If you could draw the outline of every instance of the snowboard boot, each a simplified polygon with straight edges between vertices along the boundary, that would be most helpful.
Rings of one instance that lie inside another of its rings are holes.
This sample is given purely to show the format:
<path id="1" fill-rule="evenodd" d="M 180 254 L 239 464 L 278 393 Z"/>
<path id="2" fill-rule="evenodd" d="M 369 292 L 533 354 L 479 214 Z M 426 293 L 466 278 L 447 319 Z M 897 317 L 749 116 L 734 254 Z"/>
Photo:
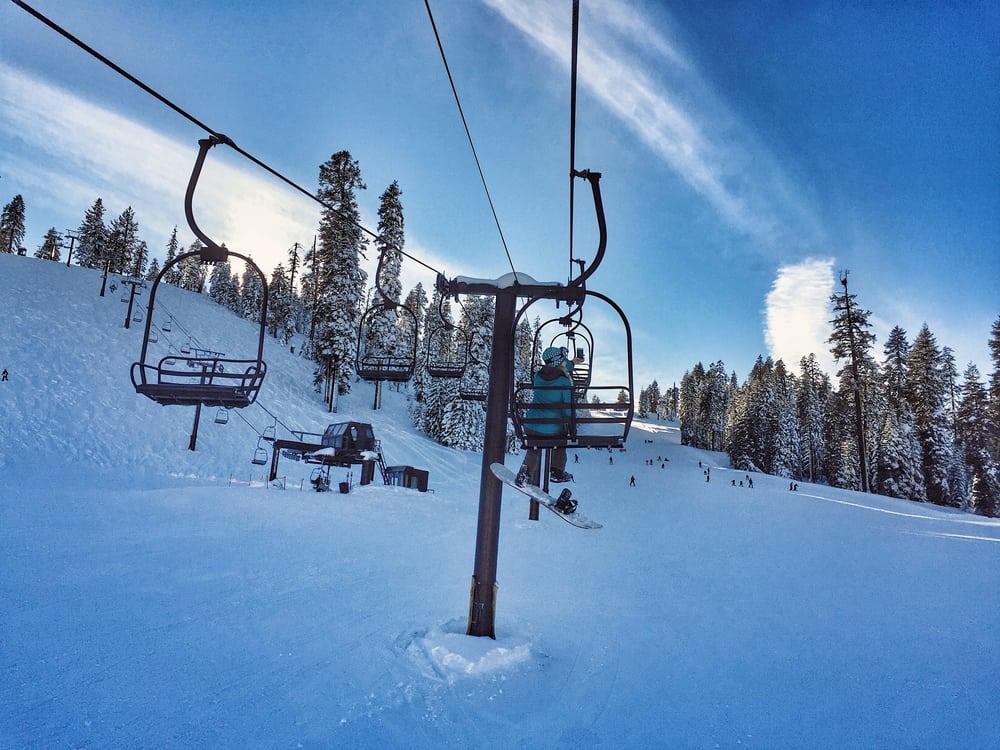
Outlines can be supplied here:
<path id="1" fill-rule="evenodd" d="M 577 501 L 571 498 L 571 491 L 568 489 L 563 489 L 555 503 L 555 508 L 560 512 L 566 515 L 570 515 L 575 512 L 577 505 Z"/>
<path id="2" fill-rule="evenodd" d="M 525 486 L 528 482 L 528 468 L 526 465 L 522 465 L 519 470 L 516 477 L 515 481 L 515 485 L 519 487 Z"/>
<path id="3" fill-rule="evenodd" d="M 570 482 L 573 481 L 573 475 L 564 470 L 552 469 L 549 476 L 551 482 L 560 483 Z"/>

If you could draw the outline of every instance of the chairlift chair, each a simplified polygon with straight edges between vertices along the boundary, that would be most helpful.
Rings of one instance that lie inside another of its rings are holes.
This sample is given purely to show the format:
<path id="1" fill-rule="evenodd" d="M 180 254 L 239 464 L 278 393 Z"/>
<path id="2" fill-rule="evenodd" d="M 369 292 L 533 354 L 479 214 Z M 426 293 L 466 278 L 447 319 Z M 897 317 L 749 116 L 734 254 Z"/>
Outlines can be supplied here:
<path id="1" fill-rule="evenodd" d="M 374 301 L 364 313 L 359 324 L 356 357 L 356 374 L 363 379 L 375 382 L 381 381 L 404 382 L 412 378 L 416 366 L 418 322 L 414 312 L 404 305 L 394 301 L 382 290 L 380 283 L 382 269 L 388 250 L 382 250 L 375 276 L 375 287 L 380 299 Z"/>
<path id="2" fill-rule="evenodd" d="M 310 476 L 310 482 L 317 492 L 329 491 L 331 486 L 330 473 L 331 467 L 328 465 L 314 468 Z"/>
<path id="3" fill-rule="evenodd" d="M 161 330 L 164 332 L 172 332 L 172 318 L 167 318 L 169 319 L 165 320 L 161 326 Z"/>
<path id="4" fill-rule="evenodd" d="M 261 436 L 263 440 L 271 442 L 275 441 L 276 435 L 276 429 L 274 425 L 271 425 L 264 428 Z"/>
<path id="5" fill-rule="evenodd" d="M 251 463 L 255 465 L 266 465 L 268 462 L 268 451 L 260 445 L 260 440 L 259 439 Z"/>
<path id="6" fill-rule="evenodd" d="M 219 408 L 216 414 L 215 419 L 215 423 L 220 424 L 227 424 L 229 419 L 229 411 L 225 408 Z"/>
<path id="7" fill-rule="evenodd" d="M 469 363 L 468 338 L 462 329 L 449 323 L 445 323 L 427 334 L 425 368 L 429 375 L 440 378 L 457 379 L 462 377 Z"/>
<path id="8" fill-rule="evenodd" d="M 202 244 L 201 249 L 181 254 L 164 264 L 151 287 L 146 314 L 145 332 L 139 360 L 132 365 L 130 374 L 136 392 L 164 405 L 213 406 L 223 408 L 243 408 L 255 402 L 266 373 L 266 366 L 263 356 L 268 300 L 268 287 L 265 275 L 251 259 L 214 242 L 198 226 L 193 215 L 193 194 L 209 148 L 230 141 L 224 136 L 214 135 L 199 141 L 199 151 L 185 195 L 185 210 L 189 226 Z M 194 361 L 198 372 L 177 368 L 175 359 L 169 355 L 157 361 L 151 360 L 149 346 L 157 292 L 165 274 L 174 266 L 196 256 L 202 264 L 218 264 L 234 257 L 243 260 L 248 269 L 256 273 L 261 283 L 262 296 L 256 357 L 224 359 L 216 355 L 190 357 L 191 345 L 186 343 L 180 352 L 186 356 L 189 364 Z"/>
<path id="9" fill-rule="evenodd" d="M 157 330 L 153 329 L 150 334 L 149 341 L 151 343 L 158 343 L 158 335 Z"/>
<path id="10" fill-rule="evenodd" d="M 510 412 L 515 431 L 523 447 L 532 448 L 573 447 L 618 448 L 624 445 L 634 414 L 634 400 L 631 329 L 624 313 L 614 301 L 602 294 L 587 289 L 585 299 L 601 300 L 618 315 L 625 336 L 614 339 L 619 342 L 620 366 L 624 370 L 617 375 L 621 380 L 594 384 L 592 376 L 588 384 L 585 396 L 581 396 L 577 387 L 573 387 L 569 423 L 564 425 L 564 433 L 560 435 L 540 435 L 533 432 L 533 424 L 551 423 L 551 417 L 536 413 L 542 410 L 534 405 L 533 396 L 537 388 L 531 383 L 514 383 L 510 404 Z M 532 300 L 520 310 L 519 317 L 538 300 Z M 540 341 L 536 333 L 535 351 L 539 350 Z M 624 403 L 619 401 L 619 395 L 625 393 Z M 579 338 L 582 330 L 577 327 L 576 333 Z"/>

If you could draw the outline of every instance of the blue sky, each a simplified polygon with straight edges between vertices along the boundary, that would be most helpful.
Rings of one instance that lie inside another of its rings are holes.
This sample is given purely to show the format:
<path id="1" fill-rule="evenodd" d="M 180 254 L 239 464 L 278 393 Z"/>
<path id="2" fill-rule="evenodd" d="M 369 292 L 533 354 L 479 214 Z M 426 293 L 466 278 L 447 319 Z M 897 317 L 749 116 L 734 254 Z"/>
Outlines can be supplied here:
<path id="1" fill-rule="evenodd" d="M 960 371 L 971 360 L 988 371 L 987 338 L 1000 309 L 1000 17 L 996 3 L 631 2 L 582 0 L 576 166 L 600 171 L 609 231 L 608 256 L 588 285 L 622 305 L 633 327 L 636 385 L 672 383 L 696 362 L 721 359 L 743 379 L 759 353 L 783 358 L 791 367 L 812 350 L 828 370 L 828 298 L 845 268 L 861 305 L 872 311 L 879 355 L 889 327 L 901 324 L 912 340 L 923 323 L 955 352 Z M 476 171 L 423 3 L 416 1 L 271 3 L 35 0 L 30 4 L 241 147 L 309 189 L 315 189 L 319 163 L 344 148 L 358 160 L 369 189 L 359 196 L 365 223 L 374 230 L 379 194 L 395 179 L 403 191 L 408 251 L 449 276 L 499 277 L 510 269 Z M 22 193 L 27 206 L 29 252 L 38 247 L 47 228 L 75 228 L 96 197 L 103 197 L 110 219 L 131 204 L 151 251 L 160 255 L 175 223 L 185 245 L 194 239 L 183 218 L 183 191 L 203 132 L 9 2 L 0 6 L 0 202 Z M 568 262 L 570 0 L 436 0 L 431 6 L 516 269 L 540 279 L 565 279 Z M 195 210 L 208 234 L 252 255 L 268 271 L 294 242 L 309 244 L 316 230 L 317 206 L 221 147 L 213 150 Z M 592 206 L 584 183 L 577 184 L 575 249 L 585 257 L 594 243 Z M 618 334 L 608 321 L 587 319 L 596 333 L 595 356 Z M 410 263 L 403 284 L 434 283 L 431 274 Z"/>

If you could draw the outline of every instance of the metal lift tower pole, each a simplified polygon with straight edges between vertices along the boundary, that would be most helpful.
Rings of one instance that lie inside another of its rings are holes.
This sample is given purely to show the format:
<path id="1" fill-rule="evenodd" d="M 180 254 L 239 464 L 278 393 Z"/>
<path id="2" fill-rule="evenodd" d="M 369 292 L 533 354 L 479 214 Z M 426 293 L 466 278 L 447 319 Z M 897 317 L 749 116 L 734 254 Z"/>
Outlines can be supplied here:
<path id="1" fill-rule="evenodd" d="M 508 403 L 513 384 L 514 325 L 517 297 L 514 288 L 496 291 L 494 324 L 483 460 L 481 473 L 480 500 L 474 570 L 471 591 L 467 635 L 495 637 L 496 578 L 498 555 L 502 483 L 495 477 L 489 467 L 492 462 L 503 463 L 506 446 Z"/>

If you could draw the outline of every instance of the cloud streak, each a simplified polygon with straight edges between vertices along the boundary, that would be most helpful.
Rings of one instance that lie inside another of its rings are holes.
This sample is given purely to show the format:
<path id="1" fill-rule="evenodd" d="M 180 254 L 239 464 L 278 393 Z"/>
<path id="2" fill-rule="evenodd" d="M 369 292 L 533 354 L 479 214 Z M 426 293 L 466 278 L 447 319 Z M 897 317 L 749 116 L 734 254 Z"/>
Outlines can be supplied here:
<path id="1" fill-rule="evenodd" d="M 692 61 L 638 12 L 614 0 L 596 4 L 593 16 L 581 21 L 579 80 L 615 118 L 621 122 L 713 208 L 729 228 L 752 239 L 760 250 L 771 256 L 793 249 L 816 247 L 822 235 L 815 213 L 757 138 L 713 93 Z M 483 0 L 488 5 L 558 63 L 569 68 L 569 21 L 563 7 L 523 0 Z"/>
<path id="2" fill-rule="evenodd" d="M 163 256 L 163 246 L 176 224 L 183 243 L 194 241 L 184 219 L 183 199 L 197 150 L 195 142 L 180 142 L 135 121 L 87 101 L 20 70 L 0 63 L 0 122 L 0 146 L 6 138 L 19 138 L 26 147 L 3 151 L 33 154 L 31 159 L 2 156 L 4 173 L 16 175 L 19 183 L 31 189 L 32 202 L 66 213 L 76 217 L 66 228 L 74 228 L 97 197 L 101 197 L 111 219 L 131 205 L 152 253 Z M 210 152 L 195 198 L 195 215 L 203 230 L 216 241 L 253 256 L 266 271 L 286 259 L 286 250 L 297 240 L 306 245 L 316 230 L 320 207 L 280 185 L 271 177 L 249 170 L 223 146 Z"/>

